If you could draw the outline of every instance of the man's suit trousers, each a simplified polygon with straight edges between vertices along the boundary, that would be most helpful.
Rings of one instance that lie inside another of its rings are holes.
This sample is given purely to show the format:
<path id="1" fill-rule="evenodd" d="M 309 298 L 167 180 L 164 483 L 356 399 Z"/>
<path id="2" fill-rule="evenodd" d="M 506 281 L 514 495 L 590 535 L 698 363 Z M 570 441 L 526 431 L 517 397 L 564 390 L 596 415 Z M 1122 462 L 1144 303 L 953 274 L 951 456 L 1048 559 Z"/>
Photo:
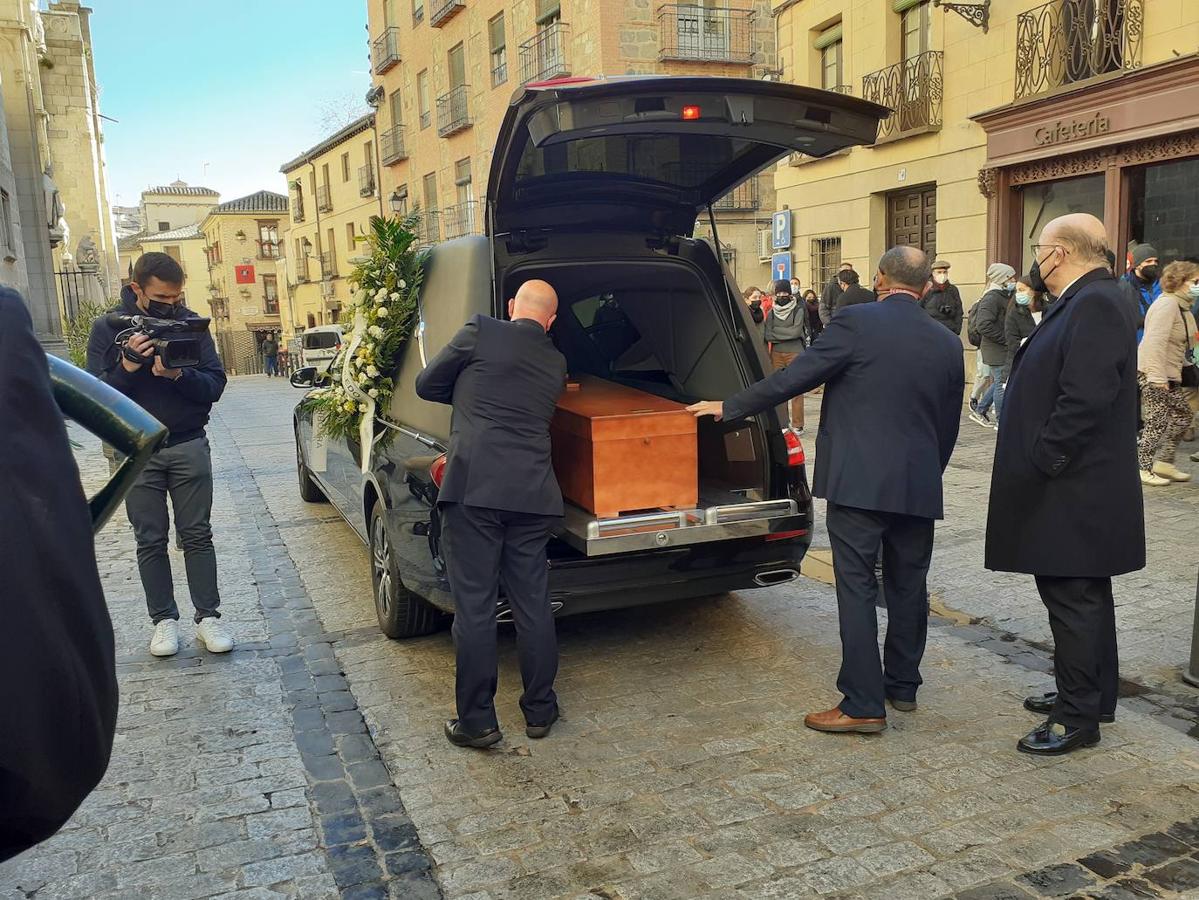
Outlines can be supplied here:
<path id="1" fill-rule="evenodd" d="M 1094 728 L 1098 726 L 1099 715 L 1115 713 L 1118 690 L 1118 658 L 1112 582 L 1108 577 L 1078 578 L 1036 576 L 1037 589 L 1047 609 L 1055 644 L 1054 661 L 1058 695 L 1050 720 L 1071 727 Z"/>
<path id="2" fill-rule="evenodd" d="M 861 509 L 828 502 L 826 522 L 832 548 L 843 653 L 837 686 L 844 696 L 839 708 L 844 714 L 858 718 L 884 718 L 886 697 L 913 701 L 922 682 L 919 669 L 926 642 L 929 606 L 926 580 L 933 547 L 934 519 Z M 888 622 L 883 658 L 880 664 L 876 607 L 878 584 L 874 568 L 881 547 Z"/>
<path id="3" fill-rule="evenodd" d="M 496 613 L 501 584 L 517 630 L 520 666 L 524 691 L 520 701 L 527 722 L 539 724 L 550 721 L 558 704 L 553 685 L 559 663 L 555 627 L 549 598 L 546 547 L 556 517 L 505 511 L 458 504 L 444 504 L 441 509 L 448 575 L 455 604 L 453 631 L 457 663 L 456 690 L 458 717 L 467 731 L 475 733 L 498 726 L 494 703 L 498 677 Z"/>

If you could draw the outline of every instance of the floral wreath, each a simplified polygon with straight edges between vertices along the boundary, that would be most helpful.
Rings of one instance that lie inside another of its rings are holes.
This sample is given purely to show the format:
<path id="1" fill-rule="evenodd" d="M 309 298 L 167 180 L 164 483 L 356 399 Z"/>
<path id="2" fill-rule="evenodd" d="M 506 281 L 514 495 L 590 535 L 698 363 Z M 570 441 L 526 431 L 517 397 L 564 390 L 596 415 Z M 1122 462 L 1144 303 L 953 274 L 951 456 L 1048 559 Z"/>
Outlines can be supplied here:
<path id="1" fill-rule="evenodd" d="M 314 431 L 329 438 L 344 439 L 357 434 L 361 439 L 363 472 L 369 470 L 371 451 L 376 443 L 385 444 L 395 432 L 385 428 L 375 437 L 376 411 L 389 409 L 402 348 L 412 335 L 417 319 L 418 300 L 428 251 L 416 249 L 419 216 L 413 214 L 403 218 L 371 217 L 368 235 L 357 239 L 366 243 L 370 254 L 350 260 L 356 265 L 349 281 L 353 292 L 352 323 L 343 333 L 343 342 L 350 342 L 336 366 L 327 372 L 331 383 L 313 389 L 303 400 L 300 407 L 312 414 Z"/>

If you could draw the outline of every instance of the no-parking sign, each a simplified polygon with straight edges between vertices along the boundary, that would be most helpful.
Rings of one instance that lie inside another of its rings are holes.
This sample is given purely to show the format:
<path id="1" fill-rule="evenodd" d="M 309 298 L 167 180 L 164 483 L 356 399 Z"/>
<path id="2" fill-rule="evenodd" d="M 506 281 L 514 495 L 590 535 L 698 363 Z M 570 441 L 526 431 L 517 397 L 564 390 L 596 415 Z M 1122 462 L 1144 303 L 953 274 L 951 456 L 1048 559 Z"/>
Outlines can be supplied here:
<path id="1" fill-rule="evenodd" d="M 792 258 L 790 253 L 777 253 L 772 256 L 771 272 L 773 280 L 790 280 L 792 269 Z"/>

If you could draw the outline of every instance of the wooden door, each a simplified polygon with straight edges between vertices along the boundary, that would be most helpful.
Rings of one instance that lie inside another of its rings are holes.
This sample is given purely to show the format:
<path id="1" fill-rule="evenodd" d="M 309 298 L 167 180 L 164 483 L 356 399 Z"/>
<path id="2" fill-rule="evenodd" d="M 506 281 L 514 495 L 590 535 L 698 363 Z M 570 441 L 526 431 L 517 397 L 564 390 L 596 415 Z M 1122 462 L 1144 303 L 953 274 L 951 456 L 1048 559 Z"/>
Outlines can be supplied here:
<path id="1" fill-rule="evenodd" d="M 909 191 L 893 193 L 888 198 L 888 246 L 907 245 L 922 249 L 932 260 L 936 255 L 936 187 L 934 185 Z"/>

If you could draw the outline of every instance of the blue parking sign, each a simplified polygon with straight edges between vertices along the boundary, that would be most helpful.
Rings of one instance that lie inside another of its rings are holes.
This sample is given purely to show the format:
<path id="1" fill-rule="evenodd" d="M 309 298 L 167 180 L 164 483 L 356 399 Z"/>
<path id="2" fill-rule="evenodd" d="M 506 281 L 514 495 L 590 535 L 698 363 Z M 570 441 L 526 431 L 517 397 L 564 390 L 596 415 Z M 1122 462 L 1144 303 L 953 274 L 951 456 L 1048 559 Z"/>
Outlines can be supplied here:
<path id="1" fill-rule="evenodd" d="M 791 242 L 791 214 L 789 210 L 784 210 L 773 214 L 772 221 L 772 248 L 777 250 L 790 248 Z"/>
<path id="2" fill-rule="evenodd" d="M 773 280 L 790 280 L 792 269 L 792 259 L 791 255 L 788 251 L 787 253 L 777 253 L 772 256 L 771 271 Z"/>

